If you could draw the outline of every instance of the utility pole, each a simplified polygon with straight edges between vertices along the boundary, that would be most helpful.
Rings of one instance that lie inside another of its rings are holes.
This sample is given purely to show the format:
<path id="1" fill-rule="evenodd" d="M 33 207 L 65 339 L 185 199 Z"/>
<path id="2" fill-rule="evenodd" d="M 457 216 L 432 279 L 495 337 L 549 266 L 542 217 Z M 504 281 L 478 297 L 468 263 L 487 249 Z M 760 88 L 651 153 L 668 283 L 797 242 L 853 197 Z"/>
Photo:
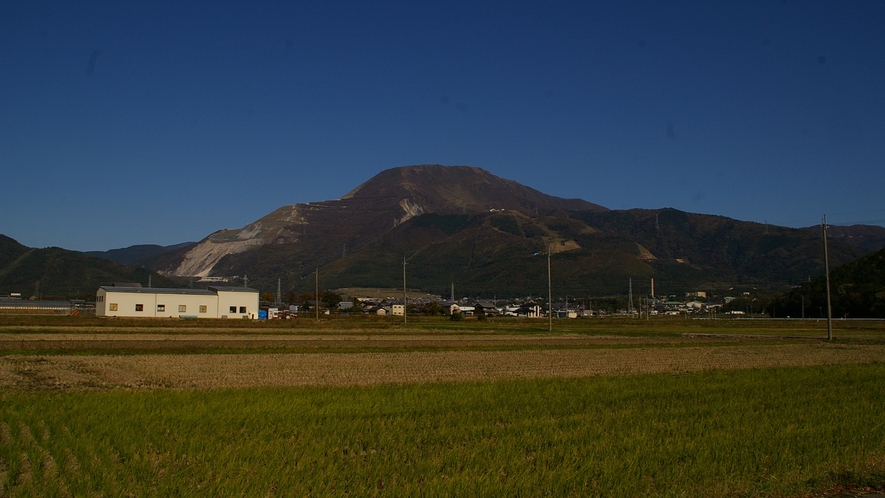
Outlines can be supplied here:
<path id="1" fill-rule="evenodd" d="M 628 313 L 632 319 L 635 312 L 633 304 L 632 280 L 631 276 L 628 280 L 628 295 L 629 293 L 628 300 Z"/>
<path id="2" fill-rule="evenodd" d="M 548 245 L 547 264 L 548 288 L 548 332 L 552 331 L 552 301 L 551 268 L 551 257 L 552 245 Z"/>
<path id="3" fill-rule="evenodd" d="M 281 279 L 282 278 L 278 277 L 278 283 L 276 297 L 276 304 L 280 307 L 282 302 L 281 299 Z"/>
<path id="4" fill-rule="evenodd" d="M 827 320 L 828 340 L 832 340 L 832 309 L 831 304 L 830 281 L 828 258 L 828 252 L 827 233 L 828 227 L 826 219 L 826 215 L 824 215 L 822 224 L 824 248 L 825 266 L 827 301 Z"/>
<path id="5" fill-rule="evenodd" d="M 403 297 L 404 295 L 403 304 L 403 311 L 404 325 L 407 324 L 407 301 L 406 278 L 406 259 L 404 256 L 403 261 Z"/>
<path id="6" fill-rule="evenodd" d="M 318 283 L 318 266 L 315 270 L 315 307 L 316 321 L 319 322 L 319 306 Z"/>

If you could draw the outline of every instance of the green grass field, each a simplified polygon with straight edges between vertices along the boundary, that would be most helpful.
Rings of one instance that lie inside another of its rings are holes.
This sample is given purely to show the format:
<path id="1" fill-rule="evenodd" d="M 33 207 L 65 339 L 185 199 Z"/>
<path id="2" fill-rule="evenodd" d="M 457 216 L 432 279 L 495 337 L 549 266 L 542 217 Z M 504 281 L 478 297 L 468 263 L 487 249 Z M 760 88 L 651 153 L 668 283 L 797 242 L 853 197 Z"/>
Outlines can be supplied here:
<path id="1" fill-rule="evenodd" d="M 384 383 L 366 386 L 199 388 L 174 389 L 60 388 L 47 379 L 37 389 L 0 387 L 0 497 L 61 496 L 736 496 L 787 497 L 834 496 L 841 490 L 885 489 L 885 363 L 878 352 L 855 364 L 670 372 L 666 373 L 450 382 Z M 588 342 L 573 346 L 603 353 L 616 347 L 629 362 L 631 352 L 662 348 L 655 358 L 674 354 L 673 346 L 689 346 L 686 351 L 722 348 L 726 337 L 738 337 L 736 346 L 757 355 L 786 351 L 881 351 L 883 324 L 876 322 L 842 322 L 834 345 L 815 342 L 827 328 L 821 322 L 564 320 L 555 322 L 561 336 L 545 336 L 546 324 L 536 321 L 452 322 L 416 319 L 405 328 L 389 320 L 332 320 L 291 323 L 148 321 L 2 317 L 0 335 L 12 346 L 0 358 L 21 375 L 54 361 L 115 372 L 120 366 L 100 357 L 87 363 L 66 359 L 73 355 L 131 356 L 135 362 L 149 361 L 124 345 L 72 347 L 56 360 L 44 351 L 11 343 L 48 341 L 59 334 L 144 336 L 143 341 L 169 342 L 169 335 L 212 341 L 217 336 L 232 336 L 229 345 L 217 352 L 189 346 L 149 358 L 222 358 L 238 351 L 241 340 L 249 354 L 275 363 L 278 351 L 254 346 L 251 334 L 293 337 L 322 333 L 323 341 L 388 338 L 397 353 L 411 357 L 429 349 L 461 358 L 464 349 L 483 351 L 485 339 L 506 334 L 502 348 L 521 350 L 565 348 L 552 341 L 588 336 Z M 359 348 L 331 346 L 315 353 L 359 362 Z M 451 339 L 436 339 L 439 334 L 460 334 Z M 514 339 L 538 335 L 537 342 Z"/>
<path id="2" fill-rule="evenodd" d="M 800 496 L 846 484 L 885 485 L 885 386 L 885 364 L 699 373 L 695 374 L 344 388 L 303 388 L 190 391 L 1 393 L 0 405 L 0 496 L 314 496 L 336 495 L 445 496 Z"/>

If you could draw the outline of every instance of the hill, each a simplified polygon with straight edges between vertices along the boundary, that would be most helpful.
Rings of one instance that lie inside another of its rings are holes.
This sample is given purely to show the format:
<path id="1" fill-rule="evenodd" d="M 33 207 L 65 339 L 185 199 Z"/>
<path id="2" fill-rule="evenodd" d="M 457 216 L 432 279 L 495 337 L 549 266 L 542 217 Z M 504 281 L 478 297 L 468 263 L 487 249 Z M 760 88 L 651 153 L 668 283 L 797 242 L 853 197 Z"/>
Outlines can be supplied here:
<path id="1" fill-rule="evenodd" d="M 885 248 L 850 263 L 830 270 L 831 301 L 834 318 L 885 318 Z M 826 317 L 826 276 L 820 276 L 781 296 L 773 301 L 769 313 L 778 317 Z"/>
<path id="2" fill-rule="evenodd" d="M 148 269 L 129 267 L 74 251 L 54 247 L 39 249 L 29 248 L 8 237 L 0 235 L 0 294 L 21 293 L 23 297 L 71 299 L 94 299 L 97 287 L 115 282 L 138 282 L 147 287 L 149 280 L 156 287 L 175 287 L 176 283 Z"/>
<path id="3" fill-rule="evenodd" d="M 268 290 L 276 288 L 278 279 L 284 289 L 300 292 L 313 290 L 313 272 L 319 268 L 323 287 L 401 287 L 404 258 L 410 288 L 447 295 L 453 283 L 461 295 L 488 296 L 536 295 L 546 293 L 546 254 L 549 248 L 554 252 L 552 271 L 558 293 L 578 296 L 626 293 L 628 279 L 633 279 L 635 292 L 648 292 L 653 277 L 659 295 L 701 290 L 724 290 L 736 286 L 783 290 L 824 272 L 819 232 L 779 227 L 669 209 L 613 211 L 583 200 L 555 198 L 478 168 L 426 165 L 387 169 L 337 200 L 284 206 L 245 227 L 218 231 L 189 249 L 156 260 L 140 262 L 174 277 L 207 276 L 248 278 L 248 284 Z M 867 253 L 875 238 L 867 238 L 867 247 L 834 240 L 830 251 L 833 265 L 849 262 Z"/>
<path id="4" fill-rule="evenodd" d="M 502 297 L 546 294 L 548 250 L 553 252 L 551 270 L 557 297 L 625 295 L 630 278 L 636 295 L 648 294 L 653 277 L 657 296 L 697 291 L 719 291 L 728 296 L 735 287 L 782 292 L 824 273 L 820 229 L 793 229 L 669 209 L 612 210 L 580 199 L 561 199 L 472 167 L 425 165 L 385 170 L 337 200 L 284 206 L 240 229 L 219 230 L 199 242 L 171 246 L 141 245 L 94 254 L 104 260 L 56 248 L 31 250 L 8 238 L 0 238 L 0 292 L 39 293 L 62 295 L 93 293 L 96 286 L 114 281 L 138 281 L 145 285 L 151 268 L 170 278 L 152 277 L 155 286 L 176 285 L 171 281 L 209 276 L 243 282 L 267 292 L 278 288 L 297 293 L 314 291 L 314 270 L 319 270 L 322 288 L 364 287 L 401 288 L 404 260 L 410 289 L 448 295 L 453 284 L 460 296 Z M 830 265 L 838 267 L 885 245 L 885 227 L 833 227 L 830 248 Z M 128 269 L 106 260 L 128 263 Z"/>
<path id="5" fill-rule="evenodd" d="M 830 240 L 842 242 L 862 249 L 867 252 L 872 252 L 885 247 L 885 227 L 870 225 L 855 225 L 845 226 L 829 225 L 828 234 Z M 821 225 L 811 226 L 803 229 L 817 234 L 821 234 Z"/>
<path id="6" fill-rule="evenodd" d="M 464 166 L 425 165 L 387 169 L 342 197 L 342 200 L 385 201 L 389 206 L 393 204 L 402 206 L 404 198 L 414 207 L 412 214 L 434 213 L 439 214 L 460 214 L 488 212 L 492 210 L 509 210 L 538 215 L 564 214 L 570 211 L 584 210 L 607 211 L 604 207 L 579 199 L 564 199 L 548 195 L 510 180 L 498 177 L 480 168 Z"/>
<path id="7" fill-rule="evenodd" d="M 175 251 L 191 248 L 196 243 L 192 242 L 188 242 L 168 246 L 164 246 L 151 244 L 135 245 L 124 248 L 114 249 L 106 251 L 93 251 L 85 252 L 84 254 L 95 257 L 109 260 L 122 265 L 137 265 L 140 261 L 147 260 L 155 260 Z"/>
<path id="8" fill-rule="evenodd" d="M 551 270 L 556 295 L 591 296 L 626 293 L 630 278 L 637 294 L 650 293 L 650 279 L 655 278 L 657 295 L 678 294 L 700 290 L 725 290 L 737 286 L 762 289 L 785 289 L 823 271 L 822 243 L 818 237 L 801 230 L 738 221 L 722 217 L 686 213 L 672 209 L 650 210 L 572 212 L 568 217 L 526 215 L 518 212 L 497 212 L 471 216 L 425 214 L 398 227 L 361 250 L 335 260 L 321 269 L 322 281 L 333 287 L 349 282 L 355 285 L 401 286 L 403 257 L 407 259 L 408 286 L 445 295 L 453 283 L 461 295 L 506 296 L 546 294 L 546 251 L 553 251 Z M 865 254 L 860 248 L 833 243 L 830 262 L 845 263 Z"/>
<path id="9" fill-rule="evenodd" d="M 572 210 L 605 211 L 603 207 L 578 199 L 564 199 L 547 195 L 509 180 L 502 179 L 480 168 L 425 165 L 396 168 L 384 171 L 337 200 L 284 206 L 241 229 L 221 230 L 210 235 L 184 254 L 181 259 L 153 267 L 173 276 L 242 275 L 248 273 L 264 278 L 262 267 L 276 266 L 278 271 L 283 268 L 311 268 L 324 265 L 349 252 L 357 251 L 380 238 L 394 228 L 424 214 L 453 215 L 475 215 L 496 210 L 511 210 L 525 214 L 565 216 Z"/>

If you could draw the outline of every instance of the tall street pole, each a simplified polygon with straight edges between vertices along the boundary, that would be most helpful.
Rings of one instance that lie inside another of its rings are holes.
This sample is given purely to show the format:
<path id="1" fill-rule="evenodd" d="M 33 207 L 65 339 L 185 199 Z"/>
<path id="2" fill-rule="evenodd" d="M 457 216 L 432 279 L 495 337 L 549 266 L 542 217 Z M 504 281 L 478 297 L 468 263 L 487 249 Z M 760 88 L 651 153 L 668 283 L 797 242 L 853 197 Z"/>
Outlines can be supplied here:
<path id="1" fill-rule="evenodd" d="M 552 245 L 548 245 L 547 265 L 548 287 L 548 331 L 552 331 L 552 296 L 551 273 L 551 257 Z"/>
<path id="2" fill-rule="evenodd" d="M 404 296 L 403 309 L 404 325 L 407 324 L 407 301 L 406 278 L 406 259 L 404 256 L 403 261 L 403 290 Z"/>
<path id="3" fill-rule="evenodd" d="M 319 322 L 319 306 L 318 283 L 318 266 L 315 271 L 315 301 L 316 317 L 316 321 Z"/>
<path id="4" fill-rule="evenodd" d="M 827 233 L 828 227 L 826 219 L 826 215 L 824 215 L 822 224 L 825 262 L 826 285 L 827 299 L 827 320 L 828 340 L 832 340 L 832 310 L 831 303 L 830 280 L 828 258 L 828 250 Z"/>

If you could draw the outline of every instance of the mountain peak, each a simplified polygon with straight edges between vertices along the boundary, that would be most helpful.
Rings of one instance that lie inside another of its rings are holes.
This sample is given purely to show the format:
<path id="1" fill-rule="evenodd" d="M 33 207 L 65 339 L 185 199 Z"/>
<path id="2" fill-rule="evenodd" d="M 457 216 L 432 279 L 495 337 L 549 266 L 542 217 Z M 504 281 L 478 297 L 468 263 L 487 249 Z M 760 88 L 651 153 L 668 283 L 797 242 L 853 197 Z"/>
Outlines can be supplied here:
<path id="1" fill-rule="evenodd" d="M 542 215 L 567 216 L 569 212 L 584 211 L 604 212 L 606 208 L 578 199 L 565 199 L 548 195 L 510 180 L 498 177 L 481 168 L 465 166 L 420 165 L 393 168 L 383 171 L 339 199 L 314 203 L 284 206 L 241 229 L 221 230 L 212 234 L 187 252 L 176 267 L 165 270 L 172 275 L 203 276 L 219 270 L 215 267 L 224 259 L 269 246 L 286 247 L 289 255 L 301 251 L 307 256 L 338 254 L 339 248 L 362 246 L 415 217 L 425 214 L 448 215 L 476 215 L 493 211 L 517 211 L 529 216 Z M 245 269 L 228 268 L 231 273 Z"/>
<path id="2" fill-rule="evenodd" d="M 517 210 L 530 214 L 541 212 L 546 213 L 558 211 L 607 211 L 604 207 L 579 199 L 565 199 L 548 195 L 514 181 L 499 177 L 479 167 L 463 166 L 418 165 L 393 168 L 383 171 L 345 195 L 341 200 L 356 199 L 394 199 L 399 202 L 404 199 L 428 212 L 442 214 L 484 212 L 495 209 Z"/>

